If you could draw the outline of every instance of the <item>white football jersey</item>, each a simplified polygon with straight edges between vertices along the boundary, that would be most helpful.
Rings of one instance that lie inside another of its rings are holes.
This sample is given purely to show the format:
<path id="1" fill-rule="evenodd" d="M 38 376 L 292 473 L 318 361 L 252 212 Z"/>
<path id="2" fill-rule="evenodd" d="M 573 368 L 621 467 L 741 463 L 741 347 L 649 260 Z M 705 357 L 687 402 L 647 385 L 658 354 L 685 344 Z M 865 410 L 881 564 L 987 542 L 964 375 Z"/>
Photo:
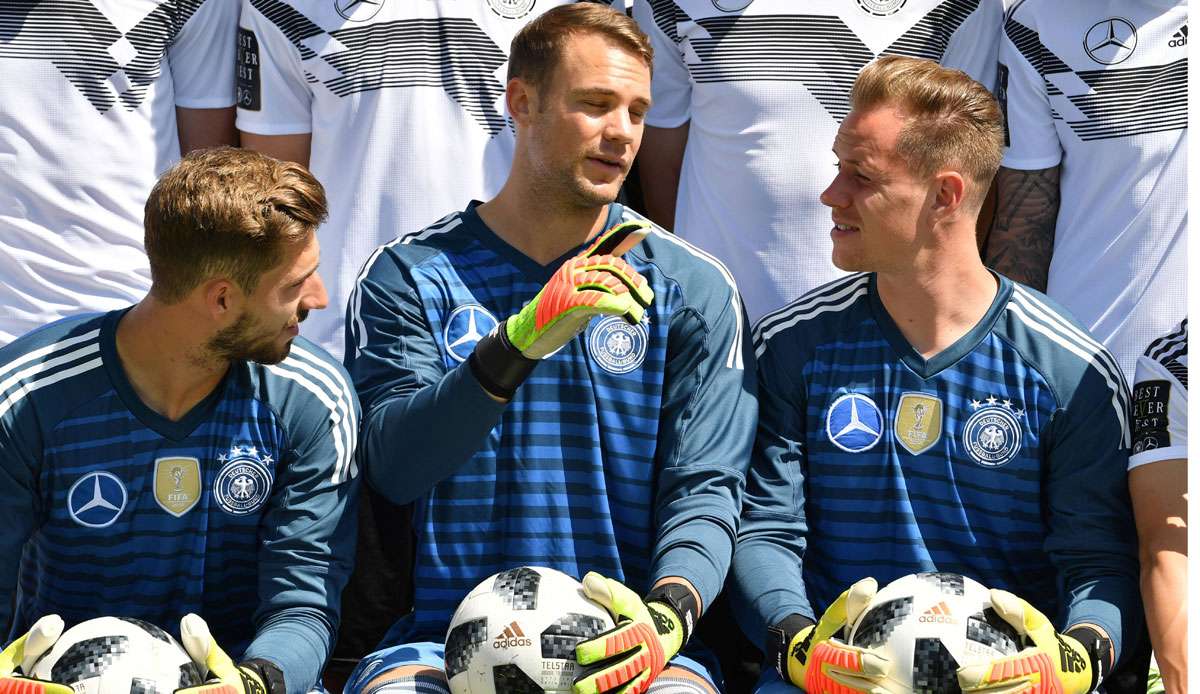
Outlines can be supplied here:
<path id="1" fill-rule="evenodd" d="M 322 272 L 329 294 L 329 309 L 313 312 L 302 326 L 303 334 L 339 357 L 343 354 L 346 302 L 365 261 L 377 247 L 402 234 L 417 231 L 475 199 L 487 199 L 498 193 L 509 172 L 515 140 L 503 102 L 510 40 L 526 23 L 548 9 L 572 0 L 244 0 L 238 37 L 238 128 L 261 136 L 312 133 L 310 169 L 326 188 L 330 216 L 318 233 L 322 251 Z"/>
<path id="2" fill-rule="evenodd" d="M 1153 342 L 1137 360 L 1132 397 L 1131 427 L 1132 435 L 1132 451 L 1129 461 L 1129 469 L 1162 460 L 1187 459 L 1187 375 L 1188 365 L 1187 342 L 1187 322 L 1185 318 L 1174 331 Z"/>
<path id="3" fill-rule="evenodd" d="M 1170 329 L 1186 302 L 1187 154 L 1187 8 L 1183 1 L 1121 0 L 1027 0 L 1012 4 L 1002 40 L 998 90 L 1006 112 L 1009 142 L 1002 165 L 1010 169 L 1035 170 L 1061 165 L 1061 203 L 1057 219 L 1047 293 L 1071 311 L 1114 354 L 1128 379 L 1144 346 Z"/>
<path id="4" fill-rule="evenodd" d="M 33 329 L 70 314 L 119 308 L 142 299 L 151 283 L 143 245 L 143 210 L 147 195 L 159 175 L 180 157 L 175 108 L 226 108 L 234 105 L 233 56 L 238 0 L 49 0 L 0 3 L 0 200 L 0 346 Z"/>
<path id="5" fill-rule="evenodd" d="M 818 198 L 834 177 L 836 160 L 831 150 L 836 131 L 849 110 L 848 94 L 860 70 L 879 55 L 898 54 L 925 57 L 962 70 L 990 87 L 994 78 L 1003 7 L 1001 0 L 638 0 L 633 6 L 634 15 L 655 44 L 654 102 L 646 123 L 668 129 L 691 121 L 677 199 L 674 231 L 720 258 L 734 273 L 752 321 L 842 274 L 832 263 L 831 214 Z"/>

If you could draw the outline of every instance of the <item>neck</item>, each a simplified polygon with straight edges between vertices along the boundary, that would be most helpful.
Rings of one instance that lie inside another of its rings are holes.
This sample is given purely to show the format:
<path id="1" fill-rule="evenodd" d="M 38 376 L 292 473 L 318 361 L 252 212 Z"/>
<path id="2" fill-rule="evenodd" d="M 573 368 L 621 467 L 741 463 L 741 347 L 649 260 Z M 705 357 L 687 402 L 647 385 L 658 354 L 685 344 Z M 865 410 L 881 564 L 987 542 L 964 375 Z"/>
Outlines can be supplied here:
<path id="1" fill-rule="evenodd" d="M 601 230 L 606 218 L 607 206 L 581 207 L 551 200 L 541 191 L 512 175 L 496 197 L 476 208 L 481 218 L 496 235 L 523 254 L 541 265 L 546 265 L 562 256 L 566 252 L 582 244 Z"/>
<path id="2" fill-rule="evenodd" d="M 229 361 L 213 359 L 205 353 L 203 337 L 197 333 L 195 326 L 204 324 L 191 315 L 186 303 L 166 305 L 148 296 L 123 316 L 116 329 L 116 349 L 123 369 L 136 395 L 146 406 L 168 419 L 178 421 L 209 394 L 219 383 L 228 369 Z"/>
<path id="3" fill-rule="evenodd" d="M 979 323 L 991 305 L 998 290 L 998 282 L 982 263 L 975 248 L 971 247 L 968 252 L 949 252 L 943 248 L 915 260 L 911 269 L 900 272 L 880 272 L 877 276 L 877 286 L 881 302 L 910 345 L 926 359 L 933 357 L 965 335 Z"/>

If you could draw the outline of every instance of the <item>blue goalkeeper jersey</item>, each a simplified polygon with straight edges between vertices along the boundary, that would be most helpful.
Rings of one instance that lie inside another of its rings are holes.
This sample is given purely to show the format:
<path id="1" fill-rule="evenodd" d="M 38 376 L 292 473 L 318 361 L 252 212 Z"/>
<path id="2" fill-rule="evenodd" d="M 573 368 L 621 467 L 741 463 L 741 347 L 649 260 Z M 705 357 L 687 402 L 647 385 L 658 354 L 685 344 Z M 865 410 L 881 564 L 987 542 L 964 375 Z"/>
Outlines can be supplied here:
<path id="1" fill-rule="evenodd" d="M 179 619 L 189 611 L 204 616 L 218 642 L 233 656 L 264 657 L 282 666 L 290 692 L 303 692 L 315 682 L 338 622 L 340 592 L 353 562 L 355 514 L 347 509 L 357 485 L 354 456 L 358 423 L 358 403 L 342 366 L 306 340 L 295 339 L 289 357 L 274 367 L 236 361 L 213 392 L 177 422 L 165 418 L 142 403 L 127 378 L 115 349 L 115 328 L 124 311 L 59 320 L 0 349 L 0 472 L 6 500 L 0 512 L 0 586 L 0 622 L 11 640 L 44 614 L 59 613 L 69 625 L 101 615 L 138 617 L 178 634 Z"/>
<path id="2" fill-rule="evenodd" d="M 734 563 L 738 599 L 749 635 L 761 640 L 767 626 L 794 612 L 816 618 L 844 590 L 861 578 L 873 575 L 881 585 L 909 573 L 934 570 L 960 573 L 1023 596 L 1062 627 L 1088 621 L 1102 626 L 1118 642 L 1140 624 L 1136 540 L 1126 483 L 1128 392 L 1112 356 L 1043 295 L 1000 276 L 998 294 L 978 326 L 928 361 L 909 345 L 880 302 L 873 274 L 856 274 L 824 286 L 761 320 L 753 330 L 759 360 L 760 422 Z"/>
<path id="3" fill-rule="evenodd" d="M 415 611 L 390 631 L 385 644 L 444 638 L 451 613 L 470 589 L 490 574 L 519 565 L 546 565 L 578 578 L 592 569 L 643 592 L 660 577 L 677 576 L 690 580 L 708 606 L 719 590 L 729 567 L 756 414 L 753 369 L 741 303 L 731 276 L 719 262 L 659 228 L 623 257 L 648 280 L 655 297 L 643 323 L 632 327 L 619 318 L 598 318 L 561 350 L 539 363 L 508 405 L 488 398 L 465 362 L 478 339 L 529 302 L 572 251 L 546 266 L 539 265 L 500 239 L 480 219 L 472 206 L 380 248 L 367 262 L 348 307 L 346 360 L 364 404 L 363 453 L 369 481 L 396 504 L 416 500 Z M 609 207 L 607 226 L 641 216 L 615 203 Z"/>

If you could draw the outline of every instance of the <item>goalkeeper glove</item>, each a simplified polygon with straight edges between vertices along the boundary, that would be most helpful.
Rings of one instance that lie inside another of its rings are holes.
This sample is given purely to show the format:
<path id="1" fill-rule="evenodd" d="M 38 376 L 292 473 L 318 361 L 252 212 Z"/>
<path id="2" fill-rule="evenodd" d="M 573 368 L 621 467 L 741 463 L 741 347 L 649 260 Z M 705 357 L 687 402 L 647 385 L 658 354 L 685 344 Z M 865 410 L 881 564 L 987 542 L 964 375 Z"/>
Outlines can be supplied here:
<path id="1" fill-rule="evenodd" d="M 1086 694 L 1097 687 L 1111 662 L 1111 643 L 1090 627 L 1077 627 L 1066 634 L 1058 634 L 1048 619 L 1028 602 L 1007 591 L 992 589 L 990 595 L 992 605 L 998 615 L 1011 625 L 1033 645 L 1014 655 L 998 658 L 985 663 L 959 668 L 958 679 L 964 694 Z"/>
<path id="2" fill-rule="evenodd" d="M 505 320 L 476 344 L 469 361 L 470 368 L 486 391 L 498 397 L 510 399 L 538 361 L 560 349 L 586 327 L 591 318 L 598 315 L 622 316 L 628 323 L 637 325 L 654 297 L 645 279 L 619 257 L 642 240 L 649 232 L 649 222 L 636 221 L 619 224 L 600 234 L 586 250 L 565 262 L 533 299 L 521 311 Z"/>
<path id="3" fill-rule="evenodd" d="M 183 647 L 206 679 L 203 684 L 176 690 L 176 694 L 285 694 L 286 689 L 282 670 L 272 662 L 261 659 L 254 659 L 235 665 L 231 659 L 212 637 L 206 622 L 199 615 L 189 614 L 182 617 L 180 631 Z"/>
<path id="4" fill-rule="evenodd" d="M 769 629 L 767 644 L 780 675 L 787 681 L 811 694 L 847 694 L 854 692 L 881 694 L 887 691 L 883 683 L 891 667 L 890 661 L 871 650 L 848 645 L 845 641 L 849 625 L 854 624 L 878 589 L 875 579 L 869 577 L 856 582 L 830 605 L 817 624 L 800 615 L 792 615 Z"/>
<path id="5" fill-rule="evenodd" d="M 687 641 L 697 616 L 696 598 L 687 587 L 679 583 L 666 583 L 652 590 L 645 600 L 619 582 L 605 578 L 594 572 L 589 572 L 583 579 L 584 593 L 588 598 L 602 605 L 615 617 L 617 627 L 576 646 L 576 659 L 583 667 L 606 661 L 601 665 L 586 671 L 574 682 L 573 694 L 598 694 L 611 691 L 615 694 L 641 694 L 645 691 Z"/>
<path id="6" fill-rule="evenodd" d="M 36 679 L 28 676 L 35 662 L 51 648 L 61 635 L 64 627 L 63 620 L 57 615 L 45 615 L 36 621 L 28 632 L 17 639 L 0 653 L 0 694 L 74 694 L 73 689 L 69 686 L 45 680 Z M 18 668 L 22 675 L 15 674 Z"/>

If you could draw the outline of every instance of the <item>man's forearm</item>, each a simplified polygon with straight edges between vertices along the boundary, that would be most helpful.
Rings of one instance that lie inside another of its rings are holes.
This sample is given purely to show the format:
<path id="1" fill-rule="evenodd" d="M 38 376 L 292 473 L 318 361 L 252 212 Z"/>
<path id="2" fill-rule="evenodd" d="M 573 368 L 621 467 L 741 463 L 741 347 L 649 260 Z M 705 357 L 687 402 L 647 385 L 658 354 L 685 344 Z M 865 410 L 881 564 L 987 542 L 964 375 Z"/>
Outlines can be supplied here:
<path id="1" fill-rule="evenodd" d="M 1168 693 L 1185 692 L 1187 679 L 1187 555 L 1172 551 L 1155 551 L 1143 562 L 1141 572 L 1141 586 L 1149 631 L 1156 658 Z"/>
<path id="2" fill-rule="evenodd" d="M 1060 170 L 1058 166 L 1046 169 L 1028 171 L 1000 168 L 996 178 L 996 208 L 994 220 L 984 250 L 984 260 L 987 265 L 1012 279 L 1042 291 L 1046 290 L 1053 247 L 1056 221 L 1060 199 Z"/>

